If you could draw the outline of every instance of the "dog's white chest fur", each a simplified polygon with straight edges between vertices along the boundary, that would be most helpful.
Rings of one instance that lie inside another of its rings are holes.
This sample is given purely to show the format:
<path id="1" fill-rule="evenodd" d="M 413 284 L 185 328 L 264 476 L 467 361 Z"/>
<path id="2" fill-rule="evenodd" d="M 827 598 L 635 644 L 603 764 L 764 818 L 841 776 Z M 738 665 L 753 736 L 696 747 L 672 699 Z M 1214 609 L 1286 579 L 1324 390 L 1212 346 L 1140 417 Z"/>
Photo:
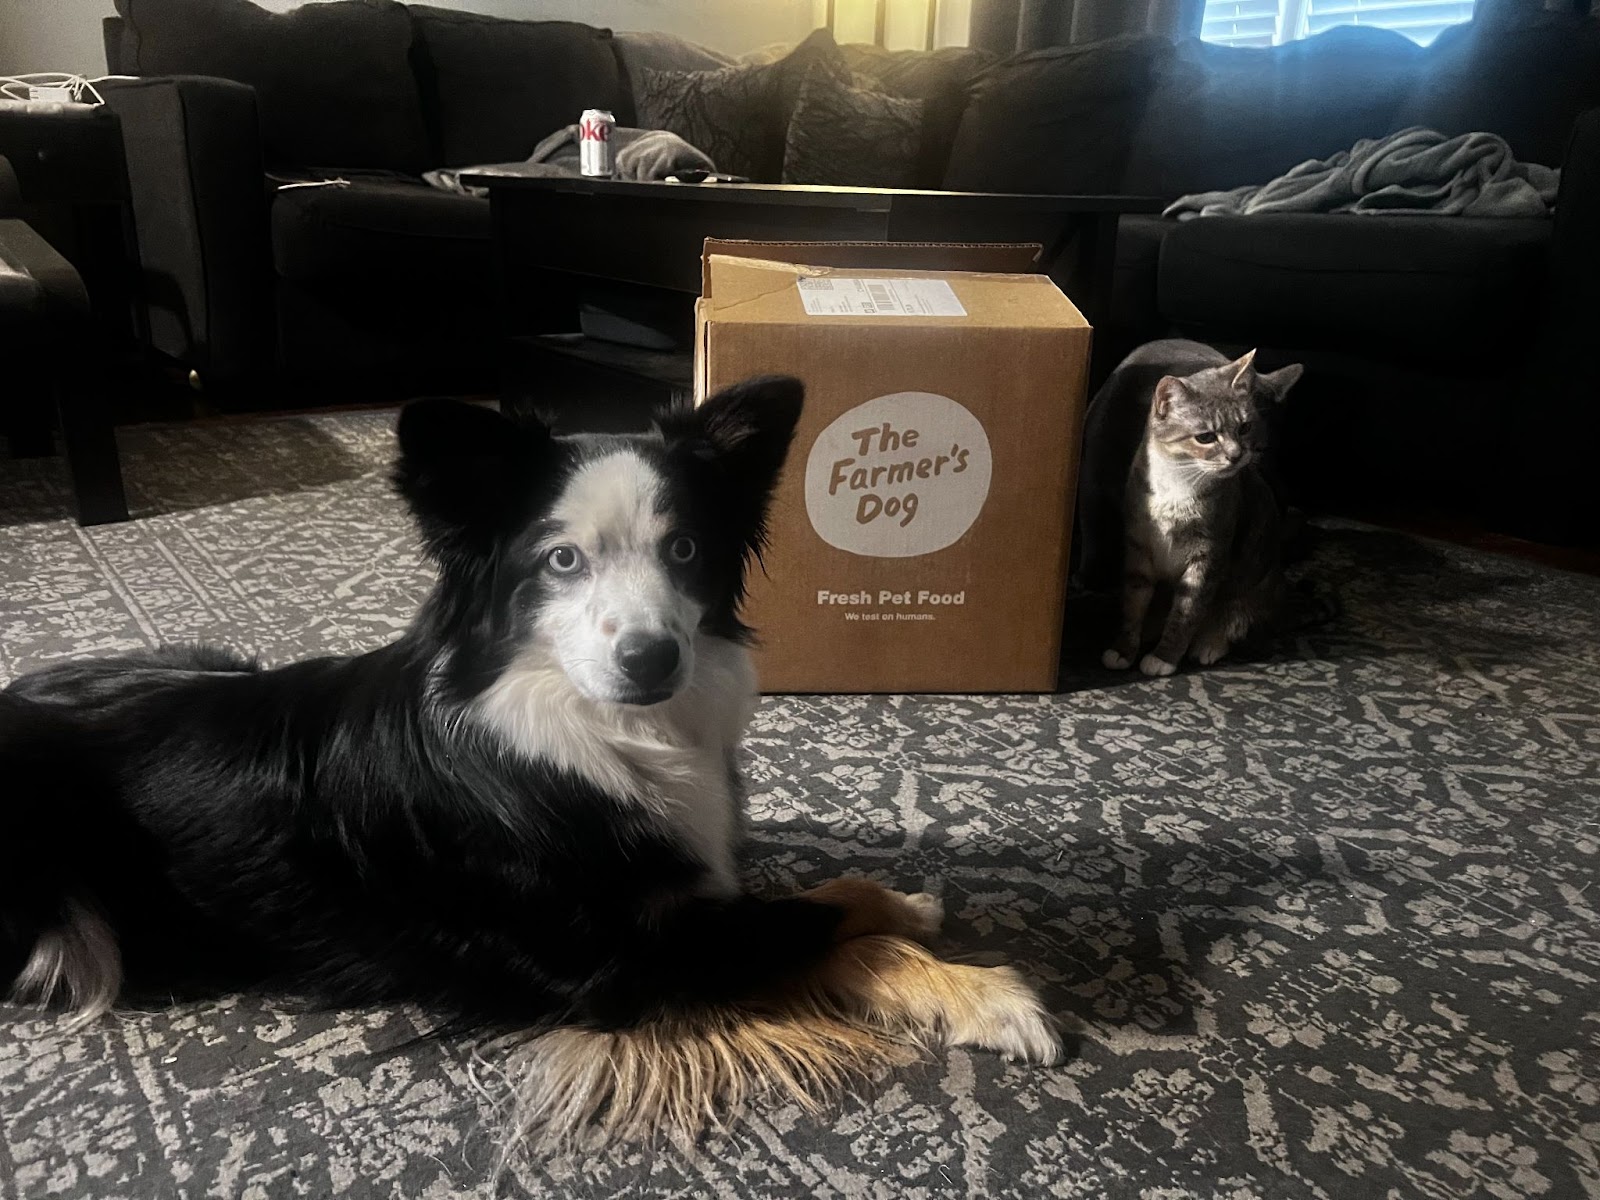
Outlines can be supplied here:
<path id="1" fill-rule="evenodd" d="M 595 702 L 579 692 L 556 663 L 534 651 L 512 665 L 475 705 L 475 715 L 514 751 L 571 771 L 612 795 L 631 801 L 654 813 L 706 867 L 706 894 L 737 894 L 736 849 L 739 821 L 733 775 L 737 750 L 755 706 L 756 677 L 746 649 L 732 642 L 701 635 L 696 639 L 694 672 L 689 682 L 669 701 L 641 708 Z"/>

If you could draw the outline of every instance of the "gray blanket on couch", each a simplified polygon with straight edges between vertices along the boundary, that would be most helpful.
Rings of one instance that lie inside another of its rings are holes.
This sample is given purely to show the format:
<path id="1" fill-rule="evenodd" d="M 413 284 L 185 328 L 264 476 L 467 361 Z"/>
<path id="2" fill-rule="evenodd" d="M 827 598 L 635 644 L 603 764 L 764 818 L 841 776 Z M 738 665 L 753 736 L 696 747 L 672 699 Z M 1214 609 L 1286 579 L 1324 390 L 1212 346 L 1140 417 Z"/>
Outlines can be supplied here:
<path id="1" fill-rule="evenodd" d="M 714 163 L 707 155 L 674 133 L 662 130 L 649 130 L 618 126 L 613 131 L 616 179 L 644 181 L 661 180 L 678 173 L 696 170 L 715 171 Z M 428 184 L 446 191 L 483 196 L 487 190 L 462 184 L 460 176 L 476 173 L 530 177 L 553 176 L 574 176 L 580 173 L 580 155 L 577 124 L 570 125 L 544 138 L 526 161 L 429 171 L 422 176 Z"/>
<path id="2" fill-rule="evenodd" d="M 1560 171 L 1541 165 L 1516 161 L 1507 143 L 1497 135 L 1480 132 L 1451 137 L 1415 126 L 1382 138 L 1365 139 L 1327 159 L 1306 161 L 1269 183 L 1182 196 L 1166 208 L 1164 215 L 1182 220 L 1200 216 L 1270 213 L 1419 213 L 1498 217 L 1546 217 L 1554 207 Z"/>

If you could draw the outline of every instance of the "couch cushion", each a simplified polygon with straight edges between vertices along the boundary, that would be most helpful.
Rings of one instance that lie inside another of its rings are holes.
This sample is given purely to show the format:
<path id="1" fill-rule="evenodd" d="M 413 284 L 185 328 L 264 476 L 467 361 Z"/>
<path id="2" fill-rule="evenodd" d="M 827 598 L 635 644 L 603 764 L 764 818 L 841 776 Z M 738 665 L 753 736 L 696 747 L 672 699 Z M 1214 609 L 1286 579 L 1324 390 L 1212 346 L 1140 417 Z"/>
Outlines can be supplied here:
<path id="1" fill-rule="evenodd" d="M 278 191 L 272 205 L 271 222 L 274 263 L 279 276 L 308 287 L 391 284 L 414 295 L 440 288 L 492 289 L 497 287 L 488 201 L 445 192 L 409 180 L 358 180 L 348 187 L 305 187 Z"/>
<path id="2" fill-rule="evenodd" d="M 1546 275 L 1551 226 L 1549 220 L 1417 216 L 1276 214 L 1201 218 L 1175 224 L 1162 241 L 1158 289 L 1162 316 L 1185 330 L 1300 349 L 1356 347 L 1377 357 L 1387 352 L 1469 361 L 1482 348 L 1511 337 L 1533 316 L 1526 298 L 1541 293 Z"/>
<path id="3" fill-rule="evenodd" d="M 945 187 L 967 191 L 1102 194 L 1120 191 L 1134 130 L 1140 121 L 1157 67 L 1174 53 L 1171 44 L 1160 38 L 1122 38 L 1087 47 L 1059 47 L 1020 55 L 991 67 L 975 83 L 951 151 Z"/>
<path id="4" fill-rule="evenodd" d="M 915 186 L 926 102 L 853 86 L 826 64 L 818 63 L 807 73 L 788 127 L 782 178 L 783 183 L 908 189 Z"/>
<path id="5" fill-rule="evenodd" d="M 23 220 L 0 218 L 0 326 L 32 325 L 40 323 L 86 322 L 90 314 L 89 298 L 79 273 L 48 241 Z M 24 398 L 20 392 L 12 392 L 19 400 Z"/>
<path id="6" fill-rule="evenodd" d="M 1600 105 L 1600 19 L 1572 14 L 1533 12 L 1496 21 L 1480 20 L 1444 31 L 1430 49 L 1430 68 L 1401 110 L 1400 125 L 1418 124 L 1452 135 L 1484 130 L 1503 136 L 1518 159 L 1559 167 L 1570 130 L 1579 113 Z"/>
<path id="7" fill-rule="evenodd" d="M 743 63 L 722 69 L 690 72 L 662 72 L 642 69 L 633 80 L 639 126 L 672 131 L 709 155 L 720 171 L 741 175 L 759 182 L 777 182 L 781 178 L 789 121 L 808 71 L 818 63 L 844 77 L 849 71 L 829 31 L 818 29 L 784 57 L 772 62 Z"/>
<path id="8" fill-rule="evenodd" d="M 1274 48 L 1240 48 L 1187 40 L 1160 66 L 1153 94 L 1136 134 L 1125 186 L 1132 193 L 1167 196 L 1267 182 L 1299 163 L 1350 148 L 1358 139 L 1378 136 L 1402 127 L 1396 115 L 1418 76 L 1425 51 L 1400 33 L 1348 25 Z"/>
<path id="9" fill-rule="evenodd" d="M 415 171 L 425 169 L 433 158 L 411 63 L 412 23 L 408 9 L 393 0 L 345 0 L 308 4 L 283 14 L 271 14 L 247 0 L 115 0 L 124 21 L 124 68 L 140 75 L 213 75 L 251 85 L 258 93 L 264 155 L 269 166 L 355 167 Z"/>
<path id="10" fill-rule="evenodd" d="M 586 107 L 612 110 L 622 124 L 632 123 L 632 107 L 610 30 L 567 21 L 517 21 L 420 5 L 410 8 L 417 33 L 419 78 L 442 158 L 434 166 L 456 167 L 524 160 L 543 137 L 577 121 Z"/>
<path id="11" fill-rule="evenodd" d="M 970 97 L 969 89 L 982 72 L 996 61 L 996 56 L 985 51 L 953 46 L 930 51 L 893 51 L 870 45 L 850 44 L 841 47 L 845 62 L 859 82 L 888 95 L 924 101 L 923 130 L 912 187 L 935 188 L 942 187 L 956 133 Z"/>

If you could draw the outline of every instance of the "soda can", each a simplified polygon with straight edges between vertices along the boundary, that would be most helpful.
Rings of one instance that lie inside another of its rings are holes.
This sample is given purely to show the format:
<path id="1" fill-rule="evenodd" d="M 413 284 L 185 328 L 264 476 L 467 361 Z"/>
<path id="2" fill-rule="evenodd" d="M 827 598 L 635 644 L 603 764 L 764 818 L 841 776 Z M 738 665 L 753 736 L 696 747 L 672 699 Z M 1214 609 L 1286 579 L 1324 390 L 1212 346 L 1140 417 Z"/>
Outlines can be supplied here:
<path id="1" fill-rule="evenodd" d="M 612 135 L 616 122 L 612 112 L 589 108 L 583 112 L 579 124 L 580 168 L 582 176 L 609 177 L 615 173 L 615 162 Z"/>

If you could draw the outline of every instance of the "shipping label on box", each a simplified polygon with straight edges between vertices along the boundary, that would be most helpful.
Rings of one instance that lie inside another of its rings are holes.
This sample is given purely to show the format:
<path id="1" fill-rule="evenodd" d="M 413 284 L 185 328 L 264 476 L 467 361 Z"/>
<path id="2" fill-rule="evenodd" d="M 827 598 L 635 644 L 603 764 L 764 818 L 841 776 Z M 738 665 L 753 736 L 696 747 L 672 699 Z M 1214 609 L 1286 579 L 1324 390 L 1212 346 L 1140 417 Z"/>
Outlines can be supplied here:
<path id="1" fill-rule="evenodd" d="M 1042 275 L 1023 272 L 1023 247 L 828 246 L 710 243 L 698 312 L 697 391 L 702 397 L 758 373 L 788 373 L 806 382 L 806 407 L 774 502 L 765 571 L 754 569 L 745 615 L 760 637 L 756 655 L 764 691 L 1049 691 L 1056 683 L 1070 526 L 1090 343 L 1090 328 L 1068 299 Z M 940 261 L 959 263 L 961 270 L 913 270 Z"/>

